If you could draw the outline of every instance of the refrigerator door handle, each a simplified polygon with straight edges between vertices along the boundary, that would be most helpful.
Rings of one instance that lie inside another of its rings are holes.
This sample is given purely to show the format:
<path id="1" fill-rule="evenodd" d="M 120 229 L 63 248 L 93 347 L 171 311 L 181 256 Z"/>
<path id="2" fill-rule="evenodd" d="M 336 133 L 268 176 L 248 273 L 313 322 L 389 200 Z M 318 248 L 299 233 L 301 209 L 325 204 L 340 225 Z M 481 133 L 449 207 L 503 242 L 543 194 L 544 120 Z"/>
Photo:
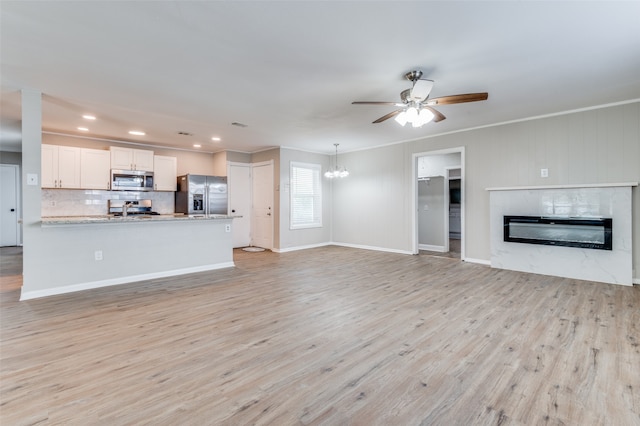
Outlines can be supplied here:
<path id="1" fill-rule="evenodd" d="M 209 217 L 209 186 L 210 185 L 206 184 L 204 186 L 204 211 L 205 217 Z"/>

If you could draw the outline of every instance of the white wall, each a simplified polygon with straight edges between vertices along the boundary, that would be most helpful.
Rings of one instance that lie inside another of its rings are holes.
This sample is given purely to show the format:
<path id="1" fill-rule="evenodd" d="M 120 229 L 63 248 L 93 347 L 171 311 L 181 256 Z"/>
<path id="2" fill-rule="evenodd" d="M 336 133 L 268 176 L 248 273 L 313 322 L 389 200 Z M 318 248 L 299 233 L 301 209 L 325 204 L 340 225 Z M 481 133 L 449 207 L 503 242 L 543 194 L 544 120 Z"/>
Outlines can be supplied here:
<path id="1" fill-rule="evenodd" d="M 460 153 L 452 153 L 450 154 L 446 154 L 422 156 L 418 158 L 418 168 L 417 166 L 418 177 L 444 176 L 446 167 L 461 166 L 461 157 Z"/>
<path id="2" fill-rule="evenodd" d="M 511 186 L 631 182 L 640 182 L 640 102 L 626 104 L 432 137 L 420 140 L 341 155 L 341 161 L 352 171 L 349 179 L 334 187 L 334 240 L 355 245 L 368 245 L 411 252 L 411 211 L 412 154 L 464 146 L 466 161 L 465 189 L 466 205 L 466 258 L 486 261 L 490 259 L 489 213 L 489 195 L 485 188 Z M 633 191 L 634 229 L 634 278 L 638 280 L 640 272 L 640 194 L 637 186 Z M 540 178 L 540 168 L 549 168 L 549 178 Z"/>
<path id="3" fill-rule="evenodd" d="M 405 145 L 401 144 L 340 155 L 341 162 L 350 172 L 350 176 L 333 184 L 333 241 L 338 243 L 410 253 L 412 252 L 411 217 L 411 200 L 409 196 L 412 187 L 411 164 L 411 153 L 406 150 Z"/>
<path id="4" fill-rule="evenodd" d="M 418 181 L 418 240 L 419 244 L 433 246 L 444 247 L 445 243 L 444 238 L 444 232 L 445 222 L 444 218 L 445 210 L 445 199 L 444 195 L 445 185 L 445 181 L 443 177 L 432 177 L 428 180 Z"/>

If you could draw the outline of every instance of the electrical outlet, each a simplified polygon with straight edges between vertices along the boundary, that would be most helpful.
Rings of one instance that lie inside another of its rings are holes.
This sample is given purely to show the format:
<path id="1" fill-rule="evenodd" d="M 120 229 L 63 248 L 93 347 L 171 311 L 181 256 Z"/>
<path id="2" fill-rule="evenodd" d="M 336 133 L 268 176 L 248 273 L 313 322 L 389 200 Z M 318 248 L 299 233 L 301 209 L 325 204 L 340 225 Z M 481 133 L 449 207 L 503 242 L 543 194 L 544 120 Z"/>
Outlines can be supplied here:
<path id="1" fill-rule="evenodd" d="M 49 206 L 52 207 L 56 207 L 56 203 L 57 204 L 55 200 L 50 200 L 49 202 Z"/>
<path id="2" fill-rule="evenodd" d="M 230 231 L 231 233 L 231 224 L 226 224 L 225 227 L 225 232 L 229 233 Z"/>
<path id="3" fill-rule="evenodd" d="M 100 250 L 96 250 L 94 254 L 94 257 L 96 261 L 102 261 L 103 259 L 103 252 Z"/>
<path id="4" fill-rule="evenodd" d="M 545 178 L 549 177 L 548 176 L 548 169 L 546 168 L 541 168 L 540 171 L 540 177 Z"/>

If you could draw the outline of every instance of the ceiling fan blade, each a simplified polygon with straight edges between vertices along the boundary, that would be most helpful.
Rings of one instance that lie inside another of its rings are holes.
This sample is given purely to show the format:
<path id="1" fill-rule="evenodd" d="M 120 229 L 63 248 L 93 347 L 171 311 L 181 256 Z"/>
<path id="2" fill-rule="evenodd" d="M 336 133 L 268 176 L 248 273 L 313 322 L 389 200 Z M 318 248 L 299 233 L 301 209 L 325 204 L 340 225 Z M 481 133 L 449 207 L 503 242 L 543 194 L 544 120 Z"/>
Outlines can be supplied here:
<path id="1" fill-rule="evenodd" d="M 420 79 L 415 81 L 413 86 L 410 90 L 410 98 L 414 101 L 422 101 L 428 98 L 428 96 L 432 89 L 434 84 L 432 80 Z"/>
<path id="2" fill-rule="evenodd" d="M 396 110 L 381 117 L 374 121 L 373 120 L 373 124 L 376 124 L 384 121 L 397 115 L 403 111 L 401 110 Z"/>
<path id="3" fill-rule="evenodd" d="M 446 96 L 429 99 L 426 102 L 427 105 L 442 105 L 462 103 L 479 101 L 483 101 L 488 99 L 488 93 L 484 92 L 480 93 L 475 93 Z"/>
<path id="4" fill-rule="evenodd" d="M 438 122 L 443 120 L 447 118 L 441 113 L 435 109 L 429 106 L 423 105 L 423 108 L 427 109 L 433 113 L 434 115 L 433 122 Z"/>
<path id="5" fill-rule="evenodd" d="M 368 101 L 356 101 L 352 102 L 352 104 L 357 105 L 377 105 L 396 106 L 401 106 L 396 102 L 388 102 Z"/>

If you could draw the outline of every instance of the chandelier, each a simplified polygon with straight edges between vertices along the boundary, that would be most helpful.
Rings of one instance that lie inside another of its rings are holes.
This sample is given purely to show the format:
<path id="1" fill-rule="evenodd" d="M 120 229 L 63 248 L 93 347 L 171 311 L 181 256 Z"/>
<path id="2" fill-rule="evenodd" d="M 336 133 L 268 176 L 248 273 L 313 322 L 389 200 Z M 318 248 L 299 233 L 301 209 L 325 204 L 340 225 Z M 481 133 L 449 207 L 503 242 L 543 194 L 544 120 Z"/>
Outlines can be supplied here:
<path id="1" fill-rule="evenodd" d="M 338 143 L 334 143 L 336 153 L 335 154 L 335 168 L 326 171 L 324 175 L 327 179 L 340 178 L 344 178 L 350 175 L 345 167 L 338 167 Z"/>

